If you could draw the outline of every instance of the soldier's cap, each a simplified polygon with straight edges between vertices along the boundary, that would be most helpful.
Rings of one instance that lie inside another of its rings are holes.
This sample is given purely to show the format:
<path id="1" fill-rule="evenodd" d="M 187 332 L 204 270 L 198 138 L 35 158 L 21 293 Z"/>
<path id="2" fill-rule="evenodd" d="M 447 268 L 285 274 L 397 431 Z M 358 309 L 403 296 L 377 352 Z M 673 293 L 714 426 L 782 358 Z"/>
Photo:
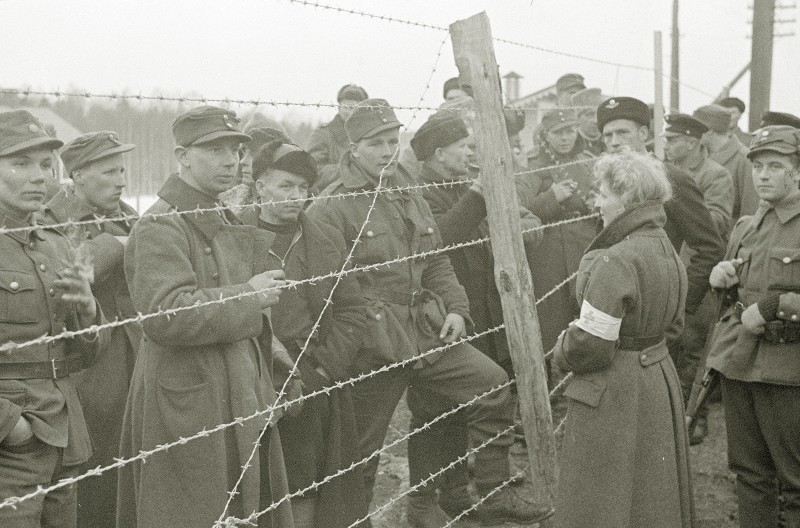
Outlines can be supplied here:
<path id="1" fill-rule="evenodd" d="M 65 168 L 65 172 L 71 176 L 73 171 L 86 166 L 95 161 L 117 154 L 128 152 L 135 148 L 134 144 L 121 143 L 117 133 L 112 131 L 101 131 L 84 134 L 74 139 L 65 145 L 60 152 L 60 156 Z"/>
<path id="2" fill-rule="evenodd" d="M 247 145 L 247 146 L 251 151 L 255 155 L 263 146 L 272 141 L 279 140 L 285 143 L 292 143 L 292 141 L 286 133 L 280 129 L 268 127 L 257 127 L 249 130 L 248 133 L 252 139 Z"/>
<path id="3" fill-rule="evenodd" d="M 242 132 L 239 128 L 240 121 L 235 112 L 214 106 L 199 106 L 179 115 L 172 124 L 173 135 L 177 144 L 184 147 L 206 143 L 225 138 L 231 138 L 238 139 L 242 144 L 250 141 L 250 136 Z"/>
<path id="4" fill-rule="evenodd" d="M 30 113 L 24 110 L 17 110 L 0 113 L 0 157 L 35 148 L 43 148 L 51 150 L 60 148 L 64 143 L 60 140 L 50 135 L 43 124 Z"/>
<path id="5" fill-rule="evenodd" d="M 598 128 L 602 132 L 605 125 L 612 121 L 622 119 L 633 121 L 642 126 L 649 126 L 650 120 L 650 110 L 647 104 L 640 100 L 630 97 L 621 96 L 623 97 L 613 97 L 603 102 L 598 106 L 597 113 Z"/>
<path id="6" fill-rule="evenodd" d="M 557 80 L 556 85 L 556 89 L 557 93 L 561 93 L 573 87 L 578 86 L 582 90 L 586 88 L 584 82 L 584 78 L 582 75 L 575 73 L 568 73 L 563 75 Z"/>
<path id="7" fill-rule="evenodd" d="M 347 84 L 340 88 L 337 94 L 337 103 L 346 100 L 359 102 L 368 99 L 368 95 L 364 88 L 354 84 Z"/>
<path id="8" fill-rule="evenodd" d="M 257 111 L 252 114 L 242 126 L 242 130 L 245 134 L 250 135 L 252 130 L 258 128 L 269 128 L 277 130 L 288 136 L 288 133 L 283 125 L 274 119 L 268 117 L 262 113 Z"/>
<path id="9" fill-rule="evenodd" d="M 687 136 L 700 139 L 709 128 L 699 120 L 689 115 L 678 113 L 668 115 L 664 117 L 666 124 L 665 130 L 662 135 L 666 137 Z"/>
<path id="10" fill-rule="evenodd" d="M 317 180 L 318 174 L 315 160 L 310 154 L 298 146 L 286 140 L 280 139 L 275 139 L 263 145 L 254 155 L 252 171 L 256 180 L 268 170 L 282 170 L 305 178 L 310 186 Z"/>
<path id="11" fill-rule="evenodd" d="M 768 111 L 763 114 L 759 128 L 768 126 L 783 125 L 790 126 L 796 128 L 800 128 L 800 118 L 790 113 Z"/>
<path id="12" fill-rule="evenodd" d="M 735 97 L 728 97 L 719 101 L 718 104 L 726 108 L 737 108 L 740 113 L 744 113 L 746 107 L 744 102 L 740 99 Z"/>
<path id="13" fill-rule="evenodd" d="M 728 108 L 715 104 L 698 107 L 693 113 L 693 116 L 705 125 L 711 130 L 718 133 L 724 133 L 728 131 L 732 114 Z"/>
<path id="14" fill-rule="evenodd" d="M 761 152 L 768 151 L 772 151 L 787 155 L 800 154 L 800 130 L 791 126 L 785 125 L 773 125 L 760 129 L 753 133 L 750 145 L 750 150 L 746 157 L 752 160 L 754 156 Z"/>
<path id="15" fill-rule="evenodd" d="M 576 126 L 578 122 L 576 114 L 572 109 L 563 109 L 555 108 L 547 111 L 542 118 L 540 125 L 540 129 L 544 132 L 555 132 L 563 128 L 570 126 Z"/>
<path id="16" fill-rule="evenodd" d="M 602 94 L 600 88 L 586 88 L 577 92 L 571 96 L 571 104 L 576 107 L 588 107 L 586 108 L 576 109 L 579 115 L 586 111 L 596 112 L 596 108 L 605 98 Z"/>
<path id="17" fill-rule="evenodd" d="M 469 132 L 464 121 L 457 113 L 446 111 L 439 111 L 431 116 L 419 129 L 411 140 L 411 147 L 418 160 L 423 161 L 431 157 L 438 148 L 446 147 L 469 136 Z"/>
<path id="18" fill-rule="evenodd" d="M 362 139 L 371 137 L 383 131 L 402 127 L 402 125 L 397 118 L 393 109 L 385 99 L 368 99 L 359 103 L 354 107 L 351 115 L 345 123 L 345 129 L 349 139 L 353 144 Z"/>
<path id="19" fill-rule="evenodd" d="M 450 90 L 457 89 L 463 91 L 468 97 L 473 97 L 473 92 L 471 86 L 467 85 L 461 85 L 459 77 L 454 77 L 446 81 L 443 86 L 443 99 L 447 99 L 447 95 Z"/>

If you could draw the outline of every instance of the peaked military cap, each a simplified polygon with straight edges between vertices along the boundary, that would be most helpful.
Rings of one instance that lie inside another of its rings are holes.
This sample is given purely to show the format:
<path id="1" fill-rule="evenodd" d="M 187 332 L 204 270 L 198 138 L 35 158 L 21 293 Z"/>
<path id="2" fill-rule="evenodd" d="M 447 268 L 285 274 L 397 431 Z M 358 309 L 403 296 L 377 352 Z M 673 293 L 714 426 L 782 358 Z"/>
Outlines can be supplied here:
<path id="1" fill-rule="evenodd" d="M 772 125 L 760 129 L 753 133 L 753 137 L 750 146 L 750 152 L 746 155 L 750 160 L 758 153 L 766 151 L 772 151 L 787 155 L 800 154 L 800 130 L 794 127 L 786 125 Z"/>
<path id="2" fill-rule="evenodd" d="M 554 131 L 569 126 L 574 126 L 578 124 L 576 113 L 569 109 L 564 109 L 554 108 L 545 113 L 540 124 L 541 129 L 545 132 Z"/>
<path id="3" fill-rule="evenodd" d="M 744 113 L 746 107 L 744 102 L 740 99 L 735 97 L 728 97 L 719 101 L 719 105 L 728 108 L 737 108 L 740 113 Z"/>
<path id="4" fill-rule="evenodd" d="M 71 176 L 72 172 L 93 162 L 115 154 L 119 154 L 131 151 L 135 148 L 135 144 L 125 144 L 120 142 L 117 133 L 112 131 L 100 131 L 82 135 L 69 142 L 61 151 L 60 156 L 64 164 L 65 172 Z"/>
<path id="5" fill-rule="evenodd" d="M 354 107 L 351 115 L 345 123 L 345 129 L 349 139 L 353 143 L 365 138 L 369 138 L 383 131 L 401 127 L 402 125 L 397 118 L 393 109 L 385 99 L 368 99 L 359 103 Z"/>
<path id="6" fill-rule="evenodd" d="M 418 160 L 423 161 L 431 157 L 437 149 L 448 146 L 470 135 L 464 121 L 457 113 L 446 111 L 439 111 L 431 116 L 419 129 L 411 140 L 411 147 Z"/>
<path id="7" fill-rule="evenodd" d="M 705 125 L 710 129 L 718 133 L 726 133 L 729 128 L 731 117 L 731 112 L 726 108 L 716 104 L 700 106 L 693 112 L 693 116 Z"/>
<path id="8" fill-rule="evenodd" d="M 686 114 L 677 113 L 665 116 L 666 127 L 663 133 L 664 137 L 686 136 L 698 138 L 702 138 L 703 134 L 709 130 L 707 126 L 697 119 Z"/>
<path id="9" fill-rule="evenodd" d="M 342 87 L 341 87 L 337 94 L 337 103 L 346 100 L 356 101 L 359 102 L 368 99 L 368 95 L 364 88 L 354 84 L 348 84 Z"/>
<path id="10" fill-rule="evenodd" d="M 28 111 L 21 110 L 0 113 L 0 156 L 7 156 L 22 151 L 34 148 L 44 148 L 52 150 L 63 146 L 63 142 L 49 134 L 42 123 Z"/>
<path id="11" fill-rule="evenodd" d="M 237 139 L 242 143 L 249 142 L 251 138 L 239 129 L 240 120 L 233 111 L 213 106 L 201 106 L 192 109 L 178 116 L 172 125 L 173 135 L 177 144 L 186 147 L 210 142 L 223 138 L 232 138 Z"/>
<path id="12" fill-rule="evenodd" d="M 568 73 L 563 75 L 557 80 L 556 85 L 556 91 L 559 93 L 563 92 L 573 87 L 578 86 L 581 90 L 586 88 L 584 82 L 584 78 L 582 75 L 575 73 Z"/>
<path id="13" fill-rule="evenodd" d="M 620 119 L 631 120 L 643 126 L 649 126 L 650 120 L 650 110 L 647 104 L 635 98 L 622 96 L 623 97 L 614 97 L 605 101 L 598 106 L 597 114 L 598 126 L 601 132 L 606 124 L 612 121 Z"/>
<path id="14" fill-rule="evenodd" d="M 800 118 L 792 114 L 788 113 L 767 111 L 762 115 L 762 119 L 760 124 L 760 128 L 762 127 L 778 125 L 784 125 L 796 128 L 800 128 Z"/>

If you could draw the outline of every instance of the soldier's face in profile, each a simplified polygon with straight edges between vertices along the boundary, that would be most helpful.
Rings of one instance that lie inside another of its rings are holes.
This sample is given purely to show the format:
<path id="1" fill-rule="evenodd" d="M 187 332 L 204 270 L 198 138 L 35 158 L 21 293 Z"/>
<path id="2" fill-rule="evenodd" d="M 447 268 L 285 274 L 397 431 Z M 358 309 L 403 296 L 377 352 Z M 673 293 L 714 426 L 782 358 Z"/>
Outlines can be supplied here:
<path id="1" fill-rule="evenodd" d="M 546 138 L 547 142 L 553 150 L 560 154 L 567 154 L 574 148 L 577 140 L 577 128 L 571 124 L 567 126 L 555 127 L 546 132 Z"/>
<path id="2" fill-rule="evenodd" d="M 437 160 L 441 162 L 446 171 L 453 176 L 462 176 L 468 174 L 469 171 L 468 162 L 472 153 L 465 138 L 444 147 L 437 148 L 434 154 Z"/>
<path id="3" fill-rule="evenodd" d="M 205 193 L 215 196 L 233 186 L 237 177 L 239 158 L 239 140 L 232 138 L 222 138 L 214 141 L 184 148 L 179 146 L 176 150 L 176 154 L 183 167 L 188 170 L 186 174 L 187 180 L 191 185 Z"/>
<path id="4" fill-rule="evenodd" d="M 597 124 L 597 117 L 596 110 L 592 109 L 583 111 L 578 116 L 580 130 L 585 134 L 593 138 L 599 135 L 599 130 Z"/>
<path id="5" fill-rule="evenodd" d="M 665 152 L 668 160 L 675 163 L 681 162 L 687 158 L 694 148 L 699 140 L 686 136 L 680 135 L 678 136 L 666 137 Z"/>
<path id="6" fill-rule="evenodd" d="M 262 215 L 271 222 L 279 225 L 296 221 L 302 209 L 303 201 L 308 197 L 309 185 L 306 178 L 284 170 L 270 169 L 260 176 L 256 183 L 256 189 L 262 204 L 266 204 L 262 209 Z M 280 203 L 270 204 L 267 202 L 285 202 L 289 203 Z"/>
<path id="7" fill-rule="evenodd" d="M 800 181 L 800 172 L 790 156 L 770 151 L 765 151 L 756 155 L 752 161 L 752 176 L 754 185 L 760 198 L 768 202 L 775 204 L 780 202 L 789 196 L 798 193 L 798 181 Z"/>
<path id="8" fill-rule="evenodd" d="M 73 179 L 76 190 L 89 205 L 98 210 L 104 212 L 116 211 L 119 207 L 119 202 L 122 192 L 126 185 L 125 178 L 125 166 L 122 154 L 115 154 L 96 161 L 73 172 Z"/>
<path id="9" fill-rule="evenodd" d="M 46 193 L 46 178 L 50 176 L 52 168 L 52 151 L 48 149 L 33 149 L 14 153 L 8 156 L 0 157 L 0 209 L 19 217 L 25 217 L 29 214 L 38 211 L 42 206 Z"/>
<path id="10" fill-rule="evenodd" d="M 605 145 L 609 153 L 616 153 L 621 152 L 626 146 L 634 151 L 641 152 L 645 152 L 645 146 L 648 136 L 648 127 L 627 119 L 619 119 L 608 122 L 604 127 L 602 132 Z"/>
<path id="11" fill-rule="evenodd" d="M 386 176 L 390 175 L 395 171 L 397 157 L 399 150 L 399 128 L 383 131 L 371 137 L 362 139 L 352 146 L 351 152 L 356 164 L 374 178 L 378 178 L 382 173 Z"/>

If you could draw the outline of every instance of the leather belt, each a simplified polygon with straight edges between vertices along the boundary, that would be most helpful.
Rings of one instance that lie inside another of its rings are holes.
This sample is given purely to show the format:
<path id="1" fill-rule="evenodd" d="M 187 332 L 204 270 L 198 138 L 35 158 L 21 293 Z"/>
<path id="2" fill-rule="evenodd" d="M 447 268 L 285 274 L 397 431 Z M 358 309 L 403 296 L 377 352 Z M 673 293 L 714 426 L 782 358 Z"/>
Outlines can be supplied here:
<path id="1" fill-rule="evenodd" d="M 83 369 L 83 358 L 79 356 L 67 358 L 53 359 L 46 361 L 16 362 L 0 362 L 0 379 L 5 380 L 42 379 L 60 379 L 68 377 L 70 373 L 74 373 Z"/>
<path id="2" fill-rule="evenodd" d="M 364 288 L 361 293 L 365 298 L 379 300 L 389 303 L 413 307 L 419 305 L 422 297 L 421 290 L 415 291 L 410 293 L 406 292 L 401 292 L 372 288 Z"/>
<path id="3" fill-rule="evenodd" d="M 633 336 L 620 336 L 618 340 L 620 350 L 641 351 L 658 344 L 665 339 L 663 333 L 658 335 L 645 337 Z"/>

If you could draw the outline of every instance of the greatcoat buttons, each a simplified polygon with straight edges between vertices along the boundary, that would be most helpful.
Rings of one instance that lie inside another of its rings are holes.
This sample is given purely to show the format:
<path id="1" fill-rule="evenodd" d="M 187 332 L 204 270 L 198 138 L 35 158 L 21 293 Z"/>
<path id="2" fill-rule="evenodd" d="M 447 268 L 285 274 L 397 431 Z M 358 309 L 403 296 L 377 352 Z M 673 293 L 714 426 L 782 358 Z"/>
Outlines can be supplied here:
<path id="1" fill-rule="evenodd" d="M 366 233 L 367 237 L 374 237 L 374 232 L 372 230 L 368 230 Z"/>
<path id="2" fill-rule="evenodd" d="M 19 288 L 19 283 L 15 281 L 12 281 L 9 285 L 10 289 L 14 291 L 18 290 Z"/>
<path id="3" fill-rule="evenodd" d="M 791 258 L 787 256 L 782 259 L 782 262 L 785 264 L 789 264 L 791 262 Z"/>
<path id="4" fill-rule="evenodd" d="M 45 264 L 41 264 L 40 263 L 39 268 L 42 272 L 46 271 L 46 266 Z"/>
<path id="5" fill-rule="evenodd" d="M 434 230 L 432 227 L 428 227 L 427 230 L 428 233 L 431 234 L 435 231 Z"/>
<path id="6" fill-rule="evenodd" d="M 205 254 L 211 254 L 212 252 L 212 248 L 208 247 L 207 246 L 204 250 Z"/>

